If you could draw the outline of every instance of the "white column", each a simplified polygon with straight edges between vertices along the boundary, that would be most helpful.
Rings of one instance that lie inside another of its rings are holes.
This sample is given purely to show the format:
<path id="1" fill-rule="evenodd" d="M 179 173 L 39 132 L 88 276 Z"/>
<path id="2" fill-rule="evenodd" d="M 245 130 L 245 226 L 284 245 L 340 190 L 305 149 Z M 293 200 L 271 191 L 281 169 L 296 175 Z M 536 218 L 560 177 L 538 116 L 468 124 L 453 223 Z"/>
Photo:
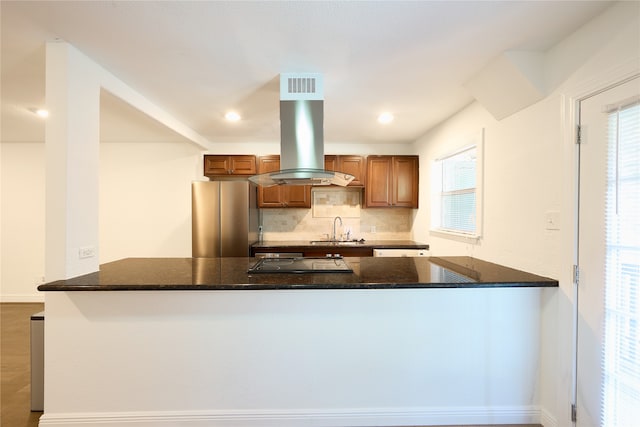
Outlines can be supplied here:
<path id="1" fill-rule="evenodd" d="M 50 113 L 46 126 L 46 220 L 45 277 L 47 281 L 70 278 L 98 270 L 99 202 L 99 115 L 100 87 L 94 63 L 72 46 L 66 43 L 51 42 L 46 45 L 46 102 Z"/>

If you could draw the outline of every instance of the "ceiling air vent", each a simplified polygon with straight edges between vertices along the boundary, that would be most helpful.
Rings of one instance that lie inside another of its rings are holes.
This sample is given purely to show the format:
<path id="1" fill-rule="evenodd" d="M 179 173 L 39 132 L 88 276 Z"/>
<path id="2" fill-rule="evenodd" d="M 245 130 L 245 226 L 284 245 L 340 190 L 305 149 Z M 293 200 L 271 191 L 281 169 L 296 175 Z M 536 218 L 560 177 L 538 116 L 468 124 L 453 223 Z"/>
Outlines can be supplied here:
<path id="1" fill-rule="evenodd" d="M 324 100 L 322 74 L 308 73 L 295 74 L 287 73 L 280 75 L 280 100 Z"/>
<path id="2" fill-rule="evenodd" d="M 316 78 L 309 78 L 295 77 L 293 78 L 288 78 L 288 93 L 316 93 Z"/>

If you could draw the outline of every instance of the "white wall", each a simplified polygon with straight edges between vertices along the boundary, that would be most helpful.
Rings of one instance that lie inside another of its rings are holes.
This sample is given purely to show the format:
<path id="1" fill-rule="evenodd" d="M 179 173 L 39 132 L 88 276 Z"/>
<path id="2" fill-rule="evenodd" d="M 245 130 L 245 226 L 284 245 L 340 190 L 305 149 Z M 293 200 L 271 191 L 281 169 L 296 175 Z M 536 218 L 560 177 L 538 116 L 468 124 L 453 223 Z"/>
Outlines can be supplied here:
<path id="1" fill-rule="evenodd" d="M 20 302 L 43 301 L 42 295 L 37 295 L 36 288 L 44 274 L 44 242 L 45 220 L 44 216 L 45 202 L 45 155 L 43 143 L 4 142 L 0 144 L 1 153 L 1 192 L 0 208 L 2 212 L 1 236 L 2 255 L 1 259 L 0 302 Z"/>
<path id="2" fill-rule="evenodd" d="M 46 42 L 46 95 L 47 107 L 52 114 L 46 119 L 45 144 L 46 161 L 45 166 L 46 189 L 45 194 L 45 275 L 49 281 L 74 277 L 96 271 L 99 267 L 97 256 L 79 256 L 81 249 L 96 252 L 98 245 L 98 187 L 100 101 L 99 66 L 71 45 L 63 42 Z"/>
<path id="3" fill-rule="evenodd" d="M 549 425 L 571 426 L 568 415 L 572 389 L 572 323 L 573 289 L 571 270 L 574 262 L 575 222 L 575 169 L 576 149 L 573 138 L 575 119 L 574 100 L 640 71 L 640 22 L 637 2 L 624 2 L 616 5 L 563 41 L 546 54 L 546 68 L 548 80 L 556 85 L 555 90 L 543 100 L 498 122 L 479 103 L 474 103 L 438 126 L 416 142 L 416 151 L 420 156 L 421 178 L 420 197 L 422 201 L 430 199 L 429 184 L 430 166 L 435 158 L 467 142 L 485 128 L 484 181 L 484 222 L 483 237 L 477 244 L 445 238 L 429 233 L 430 212 L 423 202 L 414 220 L 414 239 L 429 242 L 433 255 L 465 254 L 559 279 L 561 289 L 543 291 L 541 299 L 542 338 L 540 348 L 540 400 Z M 545 230 L 545 211 L 560 211 L 560 231 Z"/>
<path id="4" fill-rule="evenodd" d="M 189 257 L 191 253 L 191 215 L 190 182 L 201 177 L 200 161 L 201 151 L 196 146 L 183 142 L 134 143 L 100 143 L 100 245 L 99 249 L 100 263 L 128 257 Z M 45 205 L 45 143 L 4 142 L 0 145 L 2 152 L 2 272 L 0 300 L 4 302 L 44 301 L 43 296 L 36 289 L 44 277 Z"/>
<path id="5" fill-rule="evenodd" d="M 182 142 L 161 142 L 157 143 L 100 143 L 100 263 L 108 262 L 127 257 L 191 257 L 191 182 L 201 178 L 200 160 L 202 151 L 194 145 Z"/>
<path id="6" fill-rule="evenodd" d="M 430 214 L 429 209 L 420 209 L 414 221 L 414 235 L 417 240 L 429 241 L 433 256 L 463 254 L 558 279 L 564 279 L 563 270 L 571 269 L 571 263 L 563 253 L 562 239 L 570 238 L 573 226 L 565 221 L 560 230 L 545 230 L 544 214 L 547 210 L 560 211 L 567 208 L 560 202 L 563 195 L 563 183 L 572 171 L 563 164 L 563 145 L 567 143 L 563 138 L 561 122 L 561 96 L 554 95 L 498 123 L 478 102 L 473 104 L 432 131 L 418 142 L 422 173 L 428 183 L 431 163 L 434 159 L 470 139 L 484 128 L 484 213 L 483 236 L 478 243 L 463 242 L 429 234 Z M 547 425 L 566 425 L 570 393 L 570 346 L 560 355 L 556 350 L 558 343 L 557 322 L 563 318 L 566 329 L 571 327 L 570 304 L 572 292 L 571 281 L 563 280 L 561 290 L 544 290 L 540 299 L 542 330 L 542 339 L 537 349 L 541 354 L 540 397 Z M 429 185 L 421 185 L 421 200 L 430 200 Z M 564 383 L 561 390 L 557 390 L 556 382 L 560 373 Z M 560 333 L 566 339 L 572 335 L 569 328 Z M 558 312 L 559 300 L 563 301 L 564 312 Z M 565 393 L 559 403 L 558 391 Z"/>
<path id="7" fill-rule="evenodd" d="M 545 230 L 545 211 L 559 211 L 562 174 L 560 159 L 562 140 L 559 114 L 559 97 L 555 96 L 538 103 L 524 111 L 497 122 L 479 103 L 474 103 L 430 132 L 416 143 L 420 161 L 421 178 L 420 197 L 422 203 L 414 221 L 414 236 L 416 240 L 428 241 L 433 255 L 455 255 L 464 254 L 554 277 L 558 275 L 559 232 Z M 480 138 L 484 127 L 484 174 L 483 227 L 482 237 L 478 243 L 463 242 L 429 233 L 430 215 L 430 176 L 432 163 L 438 157 Z"/>

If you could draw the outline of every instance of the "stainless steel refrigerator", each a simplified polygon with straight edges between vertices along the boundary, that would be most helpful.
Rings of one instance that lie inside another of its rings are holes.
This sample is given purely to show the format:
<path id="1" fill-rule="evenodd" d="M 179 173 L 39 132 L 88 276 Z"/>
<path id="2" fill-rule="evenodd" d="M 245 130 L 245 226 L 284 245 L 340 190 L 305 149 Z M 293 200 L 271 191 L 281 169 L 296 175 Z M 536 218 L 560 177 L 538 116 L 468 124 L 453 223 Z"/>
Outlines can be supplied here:
<path id="1" fill-rule="evenodd" d="M 200 181 L 192 183 L 192 254 L 193 258 L 216 257 L 250 257 L 250 245 L 258 240 L 259 211 L 257 207 L 257 186 L 247 181 Z"/>

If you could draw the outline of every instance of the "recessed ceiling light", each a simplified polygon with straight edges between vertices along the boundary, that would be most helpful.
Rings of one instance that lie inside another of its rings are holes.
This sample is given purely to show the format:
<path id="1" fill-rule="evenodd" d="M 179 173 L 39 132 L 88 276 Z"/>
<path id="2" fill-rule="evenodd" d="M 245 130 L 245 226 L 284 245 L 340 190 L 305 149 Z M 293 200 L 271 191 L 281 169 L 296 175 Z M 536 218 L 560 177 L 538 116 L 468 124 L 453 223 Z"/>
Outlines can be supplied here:
<path id="1" fill-rule="evenodd" d="M 240 120 L 241 118 L 241 117 L 237 112 L 233 111 L 230 111 L 225 114 L 225 119 L 228 121 L 235 122 Z"/>
<path id="2" fill-rule="evenodd" d="M 387 124 L 392 122 L 394 118 L 393 114 L 389 112 L 382 112 L 378 117 L 378 122 L 382 124 Z"/>

